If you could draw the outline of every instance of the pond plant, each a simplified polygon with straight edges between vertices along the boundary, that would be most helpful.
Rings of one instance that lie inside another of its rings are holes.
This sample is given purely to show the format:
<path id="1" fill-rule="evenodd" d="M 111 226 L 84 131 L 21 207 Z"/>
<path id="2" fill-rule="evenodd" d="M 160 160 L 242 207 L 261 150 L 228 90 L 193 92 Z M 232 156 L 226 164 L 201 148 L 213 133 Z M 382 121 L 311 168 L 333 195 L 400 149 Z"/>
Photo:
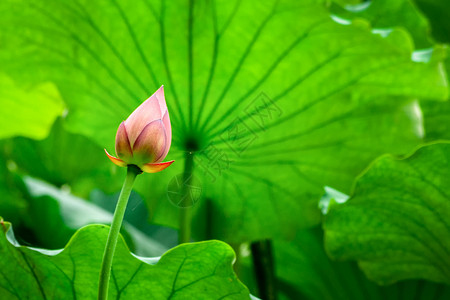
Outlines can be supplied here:
<path id="1" fill-rule="evenodd" d="M 1 0 L 0 13 L 0 299 L 268 299 L 450 299 L 450 125 L 449 82 L 450 4 L 445 0 L 267 0 L 172 0 L 70 0 Z"/>

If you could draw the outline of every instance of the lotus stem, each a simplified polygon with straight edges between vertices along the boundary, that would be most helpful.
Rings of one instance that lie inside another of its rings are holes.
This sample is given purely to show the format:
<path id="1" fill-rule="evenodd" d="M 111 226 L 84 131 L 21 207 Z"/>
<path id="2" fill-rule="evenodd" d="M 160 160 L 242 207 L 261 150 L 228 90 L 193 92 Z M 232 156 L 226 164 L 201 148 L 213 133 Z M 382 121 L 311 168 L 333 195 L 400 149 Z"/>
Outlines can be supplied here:
<path id="1" fill-rule="evenodd" d="M 127 169 L 127 173 L 117 204 L 108 236 L 104 252 L 100 274 L 99 282 L 98 299 L 101 300 L 106 300 L 108 296 L 109 284 L 111 273 L 112 264 L 119 233 L 121 228 L 128 201 L 132 188 L 134 182 L 137 175 L 143 173 L 136 165 L 128 165 Z"/>

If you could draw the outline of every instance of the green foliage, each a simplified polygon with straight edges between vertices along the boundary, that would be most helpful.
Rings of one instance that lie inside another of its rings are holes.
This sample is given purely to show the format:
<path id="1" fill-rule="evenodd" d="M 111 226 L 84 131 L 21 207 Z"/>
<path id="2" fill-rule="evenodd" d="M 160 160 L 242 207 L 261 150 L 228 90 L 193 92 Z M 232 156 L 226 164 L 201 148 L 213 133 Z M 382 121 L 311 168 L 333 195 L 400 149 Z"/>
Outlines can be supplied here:
<path id="1" fill-rule="evenodd" d="M 450 139 L 450 102 L 448 99 L 446 102 L 440 103 L 434 103 L 426 102 L 422 104 L 422 108 L 424 116 L 424 125 L 427 139 L 431 141 L 433 140 L 446 139 Z M 447 73 L 448 77 L 450 73 L 450 52 L 447 48 L 446 54 L 445 69 Z M 448 80 L 448 84 L 450 84 L 450 80 Z"/>
<path id="2" fill-rule="evenodd" d="M 52 129 L 47 137 L 40 141 L 36 141 L 21 137 L 13 139 L 5 145 L 7 157 L 16 162 L 19 168 L 27 171 L 32 176 L 41 178 L 58 186 L 65 184 L 73 185 L 76 182 L 80 182 L 84 176 L 92 175 L 93 170 L 101 170 L 111 165 L 104 158 L 104 154 L 101 148 L 85 137 L 80 135 L 68 133 L 63 127 L 63 120 L 59 119 L 54 124 Z M 98 176 L 97 173 L 92 176 Z M 92 185 L 89 190 L 92 189 Z"/>
<path id="3" fill-rule="evenodd" d="M 238 280 L 232 271 L 233 250 L 221 241 L 211 241 L 181 245 L 171 250 L 160 258 L 145 258 L 133 256 L 127 248 L 123 240 L 119 240 L 114 260 L 110 293 L 111 299 L 143 299 L 141 295 L 146 295 L 146 299 L 244 299 L 249 298 L 248 290 Z M 107 226 L 93 225 L 84 227 L 75 234 L 63 251 L 49 251 L 19 246 L 14 238 L 10 224 L 1 222 L 2 229 L 0 235 L 0 253 L 2 258 L 0 262 L 0 296 L 4 299 L 96 299 L 100 265 L 108 230 Z"/>
<path id="4" fill-rule="evenodd" d="M 0 132 L 0 138 L 6 138 L 14 136 L 23 136 L 36 139 L 41 139 L 46 137 L 51 126 L 56 118 L 62 114 L 64 107 L 56 86 L 48 82 L 41 82 L 37 84 L 23 87 L 17 84 L 14 80 L 3 73 L 0 73 L 0 99 L 2 100 L 0 114 L 0 126 L 2 129 Z"/>
<path id="5" fill-rule="evenodd" d="M 251 257 L 240 244 L 273 237 L 280 299 L 448 299 L 450 288 L 436 282 L 449 284 L 449 196 L 448 142 L 426 146 L 409 158 L 398 160 L 424 142 L 450 139 L 450 107 L 447 74 L 450 66 L 447 47 L 436 43 L 449 43 L 448 0 L 413 0 L 373 1 L 347 0 L 194 1 L 4 0 L 0 2 L 0 166 L 0 215 L 13 223 L 20 244 L 60 248 L 75 234 L 61 253 L 17 246 L 10 230 L 0 240 L 0 298 L 11 298 L 50 299 L 94 299 L 106 227 L 98 225 L 76 230 L 90 223 L 108 223 L 112 215 L 94 203 L 112 208 L 126 172 L 107 161 L 102 148 L 113 152 L 116 127 L 144 100 L 163 84 L 173 129 L 173 142 L 168 158 L 177 161 L 162 173 L 139 176 L 134 189 L 147 204 L 148 214 L 136 213 L 134 203 L 129 206 L 135 226 L 125 225 L 114 272 L 112 298 L 129 282 L 120 297 L 166 299 L 173 289 L 183 288 L 173 298 L 215 299 L 228 294 L 231 299 L 248 299 L 248 292 L 231 271 L 232 250 L 222 242 L 215 241 L 183 245 L 168 251 L 155 267 L 132 255 L 153 256 L 162 254 L 176 238 L 180 209 L 168 200 L 176 178 L 184 172 L 185 155 L 194 154 L 194 181 L 200 197 L 193 207 L 193 240 L 220 239 L 230 243 L 239 255 L 235 269 L 254 294 L 256 285 L 251 269 Z M 327 186 L 353 196 L 344 205 L 331 202 L 329 215 L 322 216 L 317 205 Z M 148 222 L 167 226 L 164 238 L 143 229 Z M 318 225 L 324 220 L 327 253 L 333 258 L 359 261 L 355 263 L 329 261 Z"/>
<path id="6" fill-rule="evenodd" d="M 96 224 L 100 223 L 107 224 L 111 222 L 113 214 L 91 203 L 60 190 L 42 181 L 28 177 L 23 180 L 29 193 L 28 199 L 29 211 L 28 217 L 32 223 L 39 224 L 39 228 L 34 228 L 34 233 L 42 245 L 50 249 L 62 248 L 72 235 L 80 228 L 89 224 Z M 135 254 L 145 256 L 158 256 L 164 253 L 167 249 L 158 242 L 148 237 L 136 227 L 126 222 L 123 226 L 122 232 L 129 246 Z M 117 196 L 115 200 L 111 200 L 112 204 L 116 204 Z M 53 232 L 51 236 L 47 235 L 49 231 Z M 129 207 L 128 211 L 135 208 Z"/>
<path id="7" fill-rule="evenodd" d="M 441 99 L 446 97 L 445 80 L 439 70 L 439 60 L 424 64 L 411 62 L 412 43 L 404 30 L 395 30 L 385 37 L 372 34 L 369 29 L 356 25 L 343 26 L 332 21 L 325 5 L 312 2 L 263 2 L 192 2 L 192 8 L 183 2 L 171 1 L 160 4 L 137 1 L 132 3 L 92 1 L 70 3 L 51 1 L 30 3 L 26 2 L 15 4 L 13 12 L 1 21 L 6 27 L 2 34 L 9 41 L 2 55 L 5 68 L 15 79 L 34 82 L 50 80 L 56 83 L 69 107 L 67 126 L 71 130 L 85 135 L 111 150 L 115 131 L 120 122 L 161 84 L 166 83 L 166 95 L 173 122 L 174 146 L 168 157 L 177 159 L 177 165 L 163 174 L 144 180 L 158 181 L 161 188 L 138 187 L 148 201 L 154 222 L 174 227 L 178 226 L 178 208 L 165 201 L 152 201 L 166 197 L 166 187 L 171 178 L 182 172 L 184 152 L 196 151 L 196 166 L 194 174 L 202 180 L 203 199 L 210 199 L 213 214 L 212 223 L 197 227 L 196 237 L 202 238 L 206 226 L 214 237 L 236 242 L 270 237 L 281 234 L 292 235 L 296 228 L 319 223 L 316 201 L 325 183 L 347 192 L 353 179 L 372 159 L 385 152 L 404 153 L 420 142 L 421 132 L 417 124 L 417 104 L 411 100 L 418 97 Z M 26 64 L 31 68 L 37 64 L 40 72 L 25 74 L 17 71 Z M 196 219 L 203 219 L 201 204 L 207 201 L 199 201 Z M 1 5 L 6 12 L 13 9 L 7 0 Z M 272 115 L 261 119 L 255 112 Z M 59 40 L 58 49 L 54 47 L 55 38 Z M 16 48 L 28 41 L 20 52 Z M 280 176 L 272 176 L 273 167 Z M 268 110 L 260 111 L 265 102 Z M 71 74 L 69 85 L 67 73 Z"/>
<path id="8" fill-rule="evenodd" d="M 435 299 L 447 299 L 450 295 L 450 286 L 425 281 L 411 280 L 405 281 L 388 286 L 379 286 L 367 279 L 354 262 L 339 262 L 330 260 L 323 249 L 323 233 L 320 227 L 299 231 L 293 241 L 275 240 L 275 250 L 280 293 L 288 299 L 347 300 L 370 299 L 374 300 L 395 299 L 420 299 L 424 300 Z"/>
<path id="9" fill-rule="evenodd" d="M 438 139 L 450 139 L 450 100 L 446 103 L 432 104 L 427 104 L 423 105 L 423 112 L 425 116 L 425 126 L 428 140 L 432 141 Z"/>
<path id="10" fill-rule="evenodd" d="M 444 43 L 450 43 L 450 24 L 448 21 L 450 17 L 450 3 L 445 0 L 414 0 L 414 1 L 423 13 L 427 16 L 431 26 L 431 33 L 434 39 L 439 42 Z"/>
<path id="11" fill-rule="evenodd" d="M 334 4 L 333 8 L 335 13 L 342 17 L 355 20 L 360 19 L 364 19 L 370 22 L 370 26 L 377 29 L 388 30 L 393 27 L 401 27 L 407 29 L 411 34 L 417 49 L 426 48 L 432 45 L 429 34 L 429 23 L 428 19 L 424 17 L 421 11 L 417 10 L 413 0 L 392 0 L 388 1 L 380 0 L 372 0 L 356 4 L 339 6 Z"/>
<path id="12" fill-rule="evenodd" d="M 450 143 L 440 143 L 425 146 L 408 158 L 401 160 L 388 156 L 379 159 L 357 180 L 352 196 L 345 204 L 332 204 L 324 222 L 326 248 L 331 257 L 342 259 L 356 259 L 368 277 L 380 283 L 388 284 L 403 279 L 420 278 L 450 284 L 450 195 L 448 188 L 450 173 Z"/>

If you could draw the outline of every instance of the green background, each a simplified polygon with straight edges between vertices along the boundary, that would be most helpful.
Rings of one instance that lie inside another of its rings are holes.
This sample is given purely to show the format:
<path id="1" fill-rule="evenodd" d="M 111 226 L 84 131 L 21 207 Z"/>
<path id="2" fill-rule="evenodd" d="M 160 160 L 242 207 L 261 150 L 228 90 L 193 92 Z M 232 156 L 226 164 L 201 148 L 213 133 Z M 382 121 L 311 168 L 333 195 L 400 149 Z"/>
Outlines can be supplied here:
<path id="1" fill-rule="evenodd" d="M 450 5 L 445 0 L 346 1 L 292 0 L 174 1 L 39 1 L 3 0 L 0 5 L 0 216 L 5 220 L 1 242 L 2 266 L 0 276 L 0 296 L 39 299 L 95 298 L 96 270 L 106 228 L 87 224 L 108 224 L 126 171 L 114 165 L 104 155 L 103 148 L 113 153 L 116 128 L 140 104 L 163 84 L 173 132 L 172 146 L 166 159 L 176 162 L 161 173 L 139 175 L 127 211 L 120 253 L 115 269 L 118 283 L 111 297 L 189 298 L 193 295 L 204 295 L 204 299 L 249 298 L 249 292 L 264 299 L 445 299 L 450 293 L 449 159 L 450 105 L 448 101 L 448 72 L 450 68 L 446 43 L 450 43 Z M 183 172 L 186 158 L 193 157 L 193 174 L 202 192 L 192 210 L 192 244 L 180 246 L 166 253 L 156 266 L 146 265 L 133 276 L 130 271 L 138 262 L 129 252 L 148 257 L 157 257 L 176 245 L 180 209 L 168 200 L 168 184 Z M 277 287 L 269 296 L 257 288 L 258 274 L 253 273 L 254 243 L 266 239 L 273 249 L 272 285 Z M 351 196 L 343 205 L 335 195 L 326 195 L 325 186 Z M 61 254 L 34 251 L 26 246 L 53 249 L 66 248 Z M 185 270 L 178 260 L 183 251 L 192 261 Z M 326 214 L 318 207 L 321 197 L 329 205 Z M 179 286 L 174 279 L 179 270 L 184 270 Z M 88 263 L 92 271 L 74 272 Z M 46 277 L 56 267 L 60 275 Z M 32 281 L 34 288 L 20 289 Z M 10 222 L 16 237 L 11 239 Z M 233 271 L 233 250 L 237 256 Z M 129 281 L 124 293 L 118 292 Z M 190 287 L 175 293 L 183 285 Z"/>

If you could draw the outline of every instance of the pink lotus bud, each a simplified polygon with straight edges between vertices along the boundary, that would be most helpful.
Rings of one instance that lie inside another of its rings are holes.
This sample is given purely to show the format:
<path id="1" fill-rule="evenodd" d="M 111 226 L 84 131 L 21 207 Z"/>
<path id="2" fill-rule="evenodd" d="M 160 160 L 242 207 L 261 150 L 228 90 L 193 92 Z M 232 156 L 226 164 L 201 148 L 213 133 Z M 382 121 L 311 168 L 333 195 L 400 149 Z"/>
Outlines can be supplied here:
<path id="1" fill-rule="evenodd" d="M 112 162 L 119 166 L 124 167 L 128 165 L 137 165 L 143 172 L 154 173 L 164 170 L 175 161 L 161 162 L 166 156 L 170 148 L 172 135 L 170 121 L 164 94 L 163 86 L 161 86 L 152 96 L 145 101 L 124 121 L 120 125 L 116 134 L 115 149 L 117 157 L 112 156 L 105 150 L 106 154 Z"/>

